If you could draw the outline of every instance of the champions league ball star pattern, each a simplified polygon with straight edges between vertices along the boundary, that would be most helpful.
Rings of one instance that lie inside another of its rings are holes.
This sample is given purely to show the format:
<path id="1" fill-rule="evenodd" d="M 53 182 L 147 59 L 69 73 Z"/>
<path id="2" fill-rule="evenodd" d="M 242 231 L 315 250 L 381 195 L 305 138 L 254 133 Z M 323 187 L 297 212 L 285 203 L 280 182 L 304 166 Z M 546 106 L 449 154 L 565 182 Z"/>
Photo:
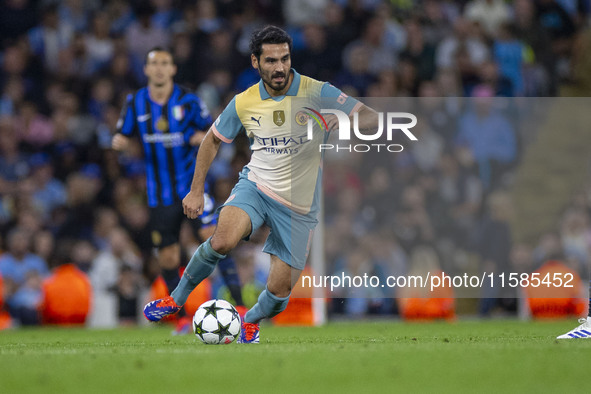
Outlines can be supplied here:
<path id="1" fill-rule="evenodd" d="M 207 301 L 200 306 L 193 317 L 193 330 L 196 336 L 205 344 L 228 344 L 234 341 L 236 337 L 240 334 L 241 323 L 239 315 L 236 309 L 228 301 L 215 299 Z"/>

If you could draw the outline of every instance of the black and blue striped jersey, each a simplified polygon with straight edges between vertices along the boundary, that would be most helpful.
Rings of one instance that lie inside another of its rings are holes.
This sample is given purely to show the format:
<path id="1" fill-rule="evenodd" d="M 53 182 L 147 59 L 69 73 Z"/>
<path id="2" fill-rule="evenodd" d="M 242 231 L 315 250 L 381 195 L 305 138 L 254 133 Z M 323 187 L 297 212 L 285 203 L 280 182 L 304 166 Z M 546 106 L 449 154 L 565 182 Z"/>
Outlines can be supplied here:
<path id="1" fill-rule="evenodd" d="M 172 93 L 168 101 L 164 106 L 152 101 L 147 87 L 142 88 L 135 93 L 128 96 L 117 125 L 117 131 L 125 136 L 129 137 L 137 135 L 140 139 L 143 147 L 146 170 L 148 203 L 149 207 L 166 206 L 183 199 L 190 189 L 194 168 L 197 148 L 189 144 L 190 139 L 197 130 L 206 131 L 213 122 L 206 106 L 197 95 L 182 87 L 174 84 Z"/>

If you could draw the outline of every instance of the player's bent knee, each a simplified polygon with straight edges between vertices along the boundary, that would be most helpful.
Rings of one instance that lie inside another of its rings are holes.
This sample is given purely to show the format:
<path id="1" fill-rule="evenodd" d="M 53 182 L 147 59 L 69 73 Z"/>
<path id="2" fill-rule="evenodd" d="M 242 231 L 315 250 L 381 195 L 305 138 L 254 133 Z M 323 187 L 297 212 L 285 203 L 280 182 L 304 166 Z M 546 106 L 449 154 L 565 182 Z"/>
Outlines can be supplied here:
<path id="1" fill-rule="evenodd" d="M 235 248 L 239 241 L 240 240 L 235 240 L 228 237 L 218 235 L 214 234 L 210 241 L 210 244 L 213 250 L 222 255 L 227 255 L 231 250 Z"/>

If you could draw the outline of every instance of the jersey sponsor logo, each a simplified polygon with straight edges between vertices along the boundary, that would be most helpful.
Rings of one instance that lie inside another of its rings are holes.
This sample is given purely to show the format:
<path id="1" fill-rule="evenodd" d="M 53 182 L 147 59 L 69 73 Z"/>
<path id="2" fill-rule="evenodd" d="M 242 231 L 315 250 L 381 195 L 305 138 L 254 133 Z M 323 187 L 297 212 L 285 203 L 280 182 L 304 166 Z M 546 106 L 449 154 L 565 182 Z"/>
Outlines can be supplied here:
<path id="1" fill-rule="evenodd" d="M 296 154 L 300 151 L 299 150 L 298 148 L 278 148 L 266 147 L 265 150 L 268 153 L 279 155 L 289 155 Z"/>
<path id="2" fill-rule="evenodd" d="M 184 109 L 182 105 L 177 105 L 172 108 L 172 110 L 173 116 L 175 120 L 180 121 L 184 118 Z"/>
<path id="3" fill-rule="evenodd" d="M 151 115 L 149 114 L 145 114 L 137 116 L 137 121 L 140 122 L 144 122 L 150 119 Z"/>
<path id="4" fill-rule="evenodd" d="M 282 126 L 285 122 L 285 112 L 282 110 L 277 110 L 273 112 L 273 119 L 274 123 L 278 126 Z"/>
<path id="5" fill-rule="evenodd" d="M 146 134 L 142 136 L 144 143 L 162 143 L 166 147 L 171 147 L 182 146 L 184 143 L 184 138 L 182 132 L 172 133 L 162 134 L 158 133 L 154 134 Z"/>
<path id="6" fill-rule="evenodd" d="M 260 137 L 256 136 L 254 137 L 257 143 L 268 153 L 281 155 L 286 154 L 290 155 L 293 154 L 298 154 L 300 145 L 306 144 L 310 142 L 305 135 L 300 136 L 278 137 Z"/>
<path id="7" fill-rule="evenodd" d="M 258 119 L 257 119 L 253 116 L 251 116 L 251 120 L 255 121 L 255 123 L 256 121 L 259 127 L 261 126 L 260 123 L 260 119 L 263 117 L 261 116 L 260 115 Z"/>
<path id="8" fill-rule="evenodd" d="M 272 146 L 273 147 L 283 147 L 296 146 L 304 144 L 310 142 L 305 135 L 300 136 L 276 137 L 264 137 L 254 136 L 257 143 L 264 147 Z"/>

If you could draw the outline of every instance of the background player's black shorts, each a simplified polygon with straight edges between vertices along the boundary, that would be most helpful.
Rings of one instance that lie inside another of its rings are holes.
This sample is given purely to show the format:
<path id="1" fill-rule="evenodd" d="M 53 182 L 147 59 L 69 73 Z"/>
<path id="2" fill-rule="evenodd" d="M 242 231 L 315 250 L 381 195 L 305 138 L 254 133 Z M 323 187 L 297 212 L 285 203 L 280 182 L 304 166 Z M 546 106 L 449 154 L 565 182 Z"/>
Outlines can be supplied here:
<path id="1" fill-rule="evenodd" d="M 186 219 L 190 224 L 195 236 L 198 236 L 199 229 L 217 224 L 217 212 L 213 209 L 214 205 L 212 199 L 206 194 L 204 197 L 204 213 L 194 220 L 188 219 L 184 214 L 181 200 L 169 206 L 159 206 L 150 208 L 150 226 L 152 243 L 155 248 L 163 248 L 179 242 L 180 231 L 182 222 Z"/>

